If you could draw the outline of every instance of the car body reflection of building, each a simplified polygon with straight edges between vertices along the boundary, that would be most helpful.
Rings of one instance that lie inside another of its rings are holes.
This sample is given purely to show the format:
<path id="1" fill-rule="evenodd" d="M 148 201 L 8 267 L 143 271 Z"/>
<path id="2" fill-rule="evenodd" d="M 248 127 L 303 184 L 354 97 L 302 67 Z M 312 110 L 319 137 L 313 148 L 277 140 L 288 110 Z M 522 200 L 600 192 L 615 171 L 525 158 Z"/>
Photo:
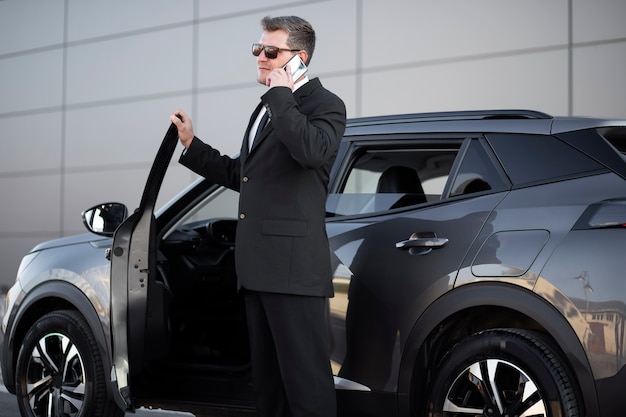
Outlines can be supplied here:
<path id="1" fill-rule="evenodd" d="M 625 329 L 626 307 L 622 302 L 614 301 L 597 302 L 579 299 L 573 301 L 577 308 L 579 309 L 587 324 L 587 328 L 583 338 L 583 342 L 590 355 L 591 361 L 596 363 L 598 366 L 593 369 L 609 369 L 613 372 L 624 362 L 626 353 L 624 344 L 625 334 Z"/>

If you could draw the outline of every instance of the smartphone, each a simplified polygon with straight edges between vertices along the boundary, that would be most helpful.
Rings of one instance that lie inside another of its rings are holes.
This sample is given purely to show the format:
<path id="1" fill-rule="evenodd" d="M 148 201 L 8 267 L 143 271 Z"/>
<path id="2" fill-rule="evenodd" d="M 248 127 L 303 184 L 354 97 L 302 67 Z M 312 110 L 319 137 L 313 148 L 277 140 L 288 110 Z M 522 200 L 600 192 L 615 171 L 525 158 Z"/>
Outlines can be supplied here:
<path id="1" fill-rule="evenodd" d="M 291 68 L 291 73 L 295 83 L 303 74 L 307 72 L 308 68 L 301 59 L 299 55 L 295 54 L 287 63 L 283 68 L 286 70 L 288 64 Z"/>

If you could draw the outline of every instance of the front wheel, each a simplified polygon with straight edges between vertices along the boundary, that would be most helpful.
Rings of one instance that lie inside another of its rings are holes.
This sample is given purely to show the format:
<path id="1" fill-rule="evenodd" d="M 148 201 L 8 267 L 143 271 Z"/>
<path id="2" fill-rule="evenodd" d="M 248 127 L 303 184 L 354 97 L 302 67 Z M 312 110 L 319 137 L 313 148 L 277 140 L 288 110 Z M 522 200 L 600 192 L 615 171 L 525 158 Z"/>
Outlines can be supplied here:
<path id="1" fill-rule="evenodd" d="M 510 329 L 496 329 L 475 334 L 460 342 L 447 353 L 435 370 L 429 396 L 428 417 L 511 416 L 554 417 L 579 417 L 578 403 L 573 380 L 563 362 L 557 354 L 541 336 L 535 333 Z"/>
<path id="2" fill-rule="evenodd" d="M 37 320 L 26 335 L 19 353 L 16 368 L 16 393 L 21 414 L 25 417 L 105 417 L 123 416 L 123 412 L 107 397 L 102 359 L 91 330 L 83 317 L 76 312 L 67 310 L 51 312 Z"/>

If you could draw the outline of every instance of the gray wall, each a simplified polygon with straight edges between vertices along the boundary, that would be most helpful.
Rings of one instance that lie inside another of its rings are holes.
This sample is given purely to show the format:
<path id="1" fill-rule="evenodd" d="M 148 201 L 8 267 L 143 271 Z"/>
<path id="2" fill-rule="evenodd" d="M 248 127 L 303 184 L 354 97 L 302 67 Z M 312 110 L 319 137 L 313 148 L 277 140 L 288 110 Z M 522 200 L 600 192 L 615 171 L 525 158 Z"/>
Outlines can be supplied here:
<path id="1" fill-rule="evenodd" d="M 264 1 L 154 0 L 0 0 L 0 208 L 0 287 L 12 284 L 21 256 L 40 241 L 84 231 L 79 214 L 90 205 L 114 199 L 136 208 L 151 161 L 169 124 L 169 114 L 180 107 L 192 115 L 197 134 L 229 155 L 238 151 L 245 125 L 264 88 L 255 82 L 255 60 L 249 46 L 261 37 L 260 18 L 265 15 L 297 14 L 308 19 L 318 31 L 318 46 L 309 72 L 345 100 L 350 117 L 392 113 L 491 108 L 529 108 L 553 114 L 626 117 L 626 0 L 453 0 L 441 1 L 407 0 Z M 174 162 L 161 197 L 163 203 L 195 177 Z"/>

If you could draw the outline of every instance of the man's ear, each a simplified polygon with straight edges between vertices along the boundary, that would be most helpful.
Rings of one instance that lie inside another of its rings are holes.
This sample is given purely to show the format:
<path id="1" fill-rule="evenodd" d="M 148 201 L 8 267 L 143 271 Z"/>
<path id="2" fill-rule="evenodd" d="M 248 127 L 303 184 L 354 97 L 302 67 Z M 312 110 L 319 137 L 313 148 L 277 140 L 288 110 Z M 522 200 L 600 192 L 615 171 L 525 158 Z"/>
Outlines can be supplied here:
<path id="1" fill-rule="evenodd" d="M 302 50 L 298 52 L 298 54 L 302 60 L 307 66 L 308 64 L 308 57 L 309 59 L 308 53 L 304 50 Z"/>

